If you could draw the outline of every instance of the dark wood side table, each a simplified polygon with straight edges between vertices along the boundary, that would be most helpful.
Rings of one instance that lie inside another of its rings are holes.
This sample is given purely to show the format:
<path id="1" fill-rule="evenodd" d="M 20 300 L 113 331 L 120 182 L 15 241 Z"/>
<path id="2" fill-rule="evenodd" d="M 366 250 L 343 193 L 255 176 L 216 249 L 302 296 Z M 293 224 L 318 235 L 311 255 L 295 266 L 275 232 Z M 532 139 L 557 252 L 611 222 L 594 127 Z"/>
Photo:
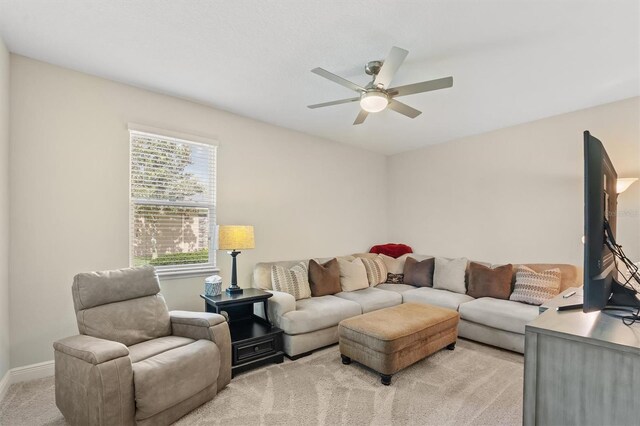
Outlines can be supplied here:
<path id="1" fill-rule="evenodd" d="M 232 376 L 240 372 L 271 362 L 283 363 L 283 329 L 272 326 L 268 319 L 267 308 L 267 300 L 273 295 L 260 289 L 248 288 L 240 294 L 228 294 L 224 292 L 217 296 L 211 296 L 199 295 L 205 302 L 205 311 L 220 314 L 224 312 L 228 315 L 232 346 Z M 266 320 L 252 313 L 254 303 L 263 303 Z"/>

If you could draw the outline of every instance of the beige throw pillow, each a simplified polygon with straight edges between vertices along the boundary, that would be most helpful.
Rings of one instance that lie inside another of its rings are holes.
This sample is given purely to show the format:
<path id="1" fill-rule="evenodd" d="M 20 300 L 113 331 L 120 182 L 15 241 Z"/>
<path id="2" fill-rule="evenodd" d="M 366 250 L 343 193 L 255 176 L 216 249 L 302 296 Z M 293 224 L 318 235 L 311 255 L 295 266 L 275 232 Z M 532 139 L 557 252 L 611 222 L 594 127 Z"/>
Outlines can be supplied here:
<path id="1" fill-rule="evenodd" d="M 516 271 L 516 279 L 514 289 L 509 298 L 509 300 L 521 302 L 534 305 L 539 305 L 559 294 L 561 281 L 561 272 L 559 268 L 551 269 L 538 273 L 523 265 L 519 265 Z"/>
<path id="2" fill-rule="evenodd" d="M 387 278 L 387 268 L 380 256 L 377 256 L 373 258 L 361 258 L 365 268 L 367 275 L 369 285 L 372 287 L 385 282 Z"/>
<path id="3" fill-rule="evenodd" d="M 305 262 L 301 262 L 289 269 L 276 265 L 272 265 L 271 270 L 272 285 L 273 290 L 288 293 L 294 296 L 296 300 L 310 298 L 311 294 L 310 285 L 308 281 L 308 270 Z"/>
<path id="4" fill-rule="evenodd" d="M 378 255 L 382 260 L 387 268 L 387 273 L 394 274 L 394 275 L 399 274 L 403 274 L 404 267 L 405 261 L 408 256 L 408 254 L 403 255 L 398 258 L 394 258 L 383 254 Z"/>
<path id="5" fill-rule="evenodd" d="M 462 294 L 466 294 L 465 278 L 465 274 L 468 262 L 468 259 L 464 258 L 451 259 L 437 258 L 435 260 L 433 284 L 433 288 L 438 289 L 443 289 Z"/>
<path id="6" fill-rule="evenodd" d="M 338 261 L 340 272 L 340 280 L 342 291 L 348 292 L 366 288 L 369 286 L 366 269 L 361 258 L 357 258 L 351 261 L 339 258 Z"/>

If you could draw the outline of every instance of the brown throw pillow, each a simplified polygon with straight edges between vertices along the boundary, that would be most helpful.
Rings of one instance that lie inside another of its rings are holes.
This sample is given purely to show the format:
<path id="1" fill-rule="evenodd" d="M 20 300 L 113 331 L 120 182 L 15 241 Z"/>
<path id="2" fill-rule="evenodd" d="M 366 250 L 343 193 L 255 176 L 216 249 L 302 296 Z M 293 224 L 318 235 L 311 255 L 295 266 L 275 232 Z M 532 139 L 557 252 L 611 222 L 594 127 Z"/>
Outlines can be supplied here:
<path id="1" fill-rule="evenodd" d="M 404 265 L 404 284 L 414 285 L 420 287 L 433 287 L 434 258 L 431 258 L 420 261 L 408 256 Z"/>
<path id="2" fill-rule="evenodd" d="M 495 268 L 491 268 L 474 262 L 470 262 L 469 269 L 469 282 L 467 294 L 475 298 L 488 297 L 499 299 L 509 299 L 511 292 L 511 287 L 513 268 L 512 264 L 503 265 Z"/>
<path id="3" fill-rule="evenodd" d="M 342 291 L 340 281 L 340 271 L 338 262 L 336 258 L 335 258 L 321 265 L 311 258 L 309 262 L 309 282 L 312 296 L 315 297 L 327 295 L 332 295 Z"/>

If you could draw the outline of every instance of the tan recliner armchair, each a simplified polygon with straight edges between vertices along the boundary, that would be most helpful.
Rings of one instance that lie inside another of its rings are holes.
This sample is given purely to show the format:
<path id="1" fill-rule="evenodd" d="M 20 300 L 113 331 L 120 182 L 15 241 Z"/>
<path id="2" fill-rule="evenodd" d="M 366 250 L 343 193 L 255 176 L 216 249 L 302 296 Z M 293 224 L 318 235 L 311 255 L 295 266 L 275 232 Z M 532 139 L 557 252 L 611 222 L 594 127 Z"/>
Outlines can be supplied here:
<path id="1" fill-rule="evenodd" d="M 55 359 L 55 390 L 56 404 L 68 422 L 73 425 L 167 425 L 214 397 L 231 380 L 231 343 L 228 325 L 222 315 L 201 312 L 169 311 L 161 294 L 157 274 L 151 267 L 78 274 L 74 279 L 72 292 L 80 335 L 65 338 L 54 343 Z"/>

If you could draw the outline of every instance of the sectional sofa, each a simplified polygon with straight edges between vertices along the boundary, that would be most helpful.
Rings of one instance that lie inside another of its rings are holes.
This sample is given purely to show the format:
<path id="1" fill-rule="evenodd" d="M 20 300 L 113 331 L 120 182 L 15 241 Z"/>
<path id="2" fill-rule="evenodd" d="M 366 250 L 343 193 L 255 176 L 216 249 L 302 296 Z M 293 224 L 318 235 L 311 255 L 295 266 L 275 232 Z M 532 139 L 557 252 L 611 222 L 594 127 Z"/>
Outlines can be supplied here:
<path id="1" fill-rule="evenodd" d="M 383 284 L 359 290 L 297 300 L 290 294 L 273 290 L 271 279 L 271 265 L 279 265 L 289 269 L 302 260 L 289 261 L 257 263 L 254 269 L 253 286 L 270 292 L 274 295 L 268 301 L 268 315 L 273 324 L 284 330 L 284 351 L 291 359 L 303 356 L 316 349 L 338 342 L 338 324 L 341 320 L 368 312 L 409 302 L 431 304 L 459 311 L 461 317 L 458 332 L 459 336 L 524 354 L 524 339 L 525 325 L 539 315 L 539 307 L 518 302 L 487 297 L 476 299 L 468 295 L 430 287 L 416 287 L 405 284 Z M 581 285 L 581 272 L 576 266 L 564 264 L 525 264 L 536 272 L 558 267 L 561 272 L 561 292 L 569 287 Z M 409 254 L 398 258 L 401 262 L 409 256 L 420 261 L 434 256 Z M 375 254 L 365 253 L 341 257 L 352 260 L 356 257 L 375 257 Z M 263 304 L 256 304 L 256 314 L 264 317 Z M 515 271 L 518 266 L 514 264 L 514 275 L 512 279 L 512 288 L 515 281 Z M 316 259 L 321 263 L 330 259 Z M 487 262 L 476 262 L 489 266 Z"/>

